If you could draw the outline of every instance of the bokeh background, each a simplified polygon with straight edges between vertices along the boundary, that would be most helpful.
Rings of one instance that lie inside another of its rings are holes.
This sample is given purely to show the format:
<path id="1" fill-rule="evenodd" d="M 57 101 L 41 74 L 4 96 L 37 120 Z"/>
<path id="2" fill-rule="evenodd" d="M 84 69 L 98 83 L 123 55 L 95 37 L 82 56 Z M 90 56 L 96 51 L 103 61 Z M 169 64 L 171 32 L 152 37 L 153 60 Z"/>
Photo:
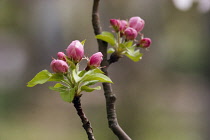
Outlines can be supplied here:
<path id="1" fill-rule="evenodd" d="M 133 16 L 139 16 L 145 20 L 146 24 L 143 32 L 146 37 L 152 38 L 153 43 L 149 51 L 141 51 L 145 54 L 140 62 L 135 63 L 125 57 L 118 62 L 111 65 L 109 72 L 111 77 L 114 82 L 113 89 L 118 98 L 116 103 L 119 122 L 124 129 L 130 136 L 134 140 L 210 140 L 210 66 L 209 62 L 210 46 L 210 0 L 162 0 L 101 0 L 100 7 L 101 23 L 104 30 L 111 31 L 109 24 L 109 19 L 114 18 L 128 19 Z M 58 51 L 64 51 L 71 41 L 87 39 L 85 46 L 86 55 L 90 56 L 98 50 L 96 41 L 94 37 L 91 21 L 92 0 L 0 0 L 0 140 L 83 140 L 87 139 L 81 123 L 72 105 L 61 100 L 58 93 L 49 90 L 47 86 L 53 85 L 53 83 L 43 85 L 39 85 L 33 88 L 27 88 L 26 84 L 35 74 L 44 69 L 51 70 L 49 64 Z M 91 93 L 83 93 L 82 102 L 85 112 L 92 124 L 95 136 L 99 140 L 115 140 L 117 139 L 109 129 L 107 124 L 103 91 Z"/>

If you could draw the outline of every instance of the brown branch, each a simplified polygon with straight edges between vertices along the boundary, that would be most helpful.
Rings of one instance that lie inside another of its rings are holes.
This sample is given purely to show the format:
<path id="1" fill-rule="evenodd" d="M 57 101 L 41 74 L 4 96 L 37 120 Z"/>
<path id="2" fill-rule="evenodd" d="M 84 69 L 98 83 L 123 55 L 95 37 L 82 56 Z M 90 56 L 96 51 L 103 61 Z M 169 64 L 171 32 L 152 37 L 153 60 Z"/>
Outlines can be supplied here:
<path id="1" fill-rule="evenodd" d="M 88 119 L 84 113 L 81 107 L 80 97 L 82 96 L 75 96 L 74 100 L 73 101 L 74 107 L 76 108 L 77 112 L 77 113 L 81 119 L 82 123 L 83 123 L 83 127 L 85 130 L 88 136 L 88 140 L 95 140 L 93 133 L 93 130 L 90 123 Z"/>
<path id="2" fill-rule="evenodd" d="M 113 132 L 119 139 L 120 140 L 131 140 L 131 139 L 123 130 L 118 123 L 115 106 L 116 99 L 116 95 L 112 92 L 112 87 L 110 83 L 103 83 L 104 94 L 105 96 L 106 102 L 106 106 L 108 123 L 110 128 Z M 108 72 L 107 70 L 110 64 L 116 62 L 121 57 L 119 57 L 114 54 L 111 56 L 110 60 L 107 60 L 107 50 L 108 44 L 105 42 L 101 40 L 97 40 L 99 48 L 99 51 L 102 52 L 103 56 L 103 60 L 101 64 L 101 66 L 105 68 L 102 68 L 102 70 L 108 77 Z M 101 0 L 94 0 L 93 4 L 92 17 L 92 23 L 95 35 L 101 34 L 102 30 L 100 25 L 99 12 L 98 13 L 99 1 Z"/>

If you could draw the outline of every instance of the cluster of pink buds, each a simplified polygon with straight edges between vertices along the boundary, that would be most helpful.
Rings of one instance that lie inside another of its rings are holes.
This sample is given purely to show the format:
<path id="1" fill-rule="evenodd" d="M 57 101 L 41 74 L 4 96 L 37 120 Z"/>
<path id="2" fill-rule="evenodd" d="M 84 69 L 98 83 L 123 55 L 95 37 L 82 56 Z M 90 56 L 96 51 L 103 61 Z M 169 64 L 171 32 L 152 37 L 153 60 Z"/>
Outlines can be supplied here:
<path id="1" fill-rule="evenodd" d="M 84 47 L 81 43 L 80 41 L 76 40 L 74 41 L 72 41 L 68 47 L 67 46 L 66 53 L 67 55 L 64 54 L 64 52 L 58 52 L 57 54 L 57 58 L 59 59 L 53 59 L 50 65 L 53 71 L 57 73 L 67 73 L 69 68 L 68 61 L 70 61 L 76 64 L 80 62 L 84 56 Z M 92 69 L 95 68 L 100 67 L 101 61 L 103 60 L 103 56 L 101 52 L 96 52 L 98 53 L 93 54 L 90 58 L 87 63 L 87 67 L 86 70 Z"/>
<path id="2" fill-rule="evenodd" d="M 110 19 L 110 24 L 111 24 L 113 28 L 116 33 L 120 33 L 120 37 L 126 37 L 124 38 L 128 41 L 131 40 L 135 40 L 137 38 L 138 34 L 140 34 L 141 38 L 137 46 L 140 47 L 144 48 L 148 48 L 149 47 L 151 43 L 151 39 L 147 38 L 143 38 L 143 34 L 139 33 L 143 30 L 145 23 L 145 21 L 139 17 L 132 17 L 128 20 L 130 21 L 115 19 Z"/>

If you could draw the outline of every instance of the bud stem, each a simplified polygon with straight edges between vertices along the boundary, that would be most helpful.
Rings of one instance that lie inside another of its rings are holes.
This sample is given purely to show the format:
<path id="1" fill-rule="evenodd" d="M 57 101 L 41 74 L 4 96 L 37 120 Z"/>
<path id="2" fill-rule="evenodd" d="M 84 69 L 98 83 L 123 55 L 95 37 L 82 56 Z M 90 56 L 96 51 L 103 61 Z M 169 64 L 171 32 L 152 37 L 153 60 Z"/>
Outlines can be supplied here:
<path id="1" fill-rule="evenodd" d="M 120 38 L 120 32 L 117 32 L 117 45 L 118 43 L 117 48 L 117 53 L 119 50 L 120 40 L 121 36 Z"/>

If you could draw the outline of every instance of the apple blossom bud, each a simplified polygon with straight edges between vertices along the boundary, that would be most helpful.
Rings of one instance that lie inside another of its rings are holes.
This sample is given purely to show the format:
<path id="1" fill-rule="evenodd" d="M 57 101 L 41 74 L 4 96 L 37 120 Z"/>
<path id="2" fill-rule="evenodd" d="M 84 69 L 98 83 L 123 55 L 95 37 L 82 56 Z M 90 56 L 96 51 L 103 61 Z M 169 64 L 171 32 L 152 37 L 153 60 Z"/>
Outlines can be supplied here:
<path id="1" fill-rule="evenodd" d="M 69 67 L 67 63 L 66 62 L 62 60 L 58 60 L 54 59 L 51 63 L 50 65 L 53 71 L 57 73 L 66 73 L 67 72 Z"/>
<path id="2" fill-rule="evenodd" d="M 66 55 L 62 52 L 58 52 L 57 55 L 58 59 L 61 60 L 66 61 Z"/>
<path id="3" fill-rule="evenodd" d="M 150 46 L 152 42 L 150 38 L 144 38 L 140 40 L 139 44 L 136 45 L 143 48 L 148 48 Z"/>
<path id="4" fill-rule="evenodd" d="M 140 32 L 144 27 L 145 21 L 139 17 L 132 17 L 131 19 L 130 17 L 129 23 L 129 27 L 135 28 L 134 29 L 138 32 Z"/>
<path id="5" fill-rule="evenodd" d="M 137 36 L 138 34 L 136 30 L 130 27 L 129 27 L 125 29 L 124 33 L 127 40 L 134 40 Z"/>
<path id="6" fill-rule="evenodd" d="M 110 23 L 115 31 L 118 32 L 120 28 L 120 20 L 116 19 L 110 19 Z"/>
<path id="7" fill-rule="evenodd" d="M 98 52 L 94 54 L 90 57 L 89 63 L 88 61 L 89 65 L 89 66 L 98 67 L 100 66 L 101 62 L 103 59 L 103 54 L 100 52 Z"/>
<path id="8" fill-rule="evenodd" d="M 78 62 L 83 58 L 84 54 L 84 48 L 80 41 L 76 40 L 74 41 L 72 41 L 68 47 L 67 46 L 66 53 L 68 57 L 69 58 L 76 62 Z"/>
<path id="9" fill-rule="evenodd" d="M 119 29 L 122 34 L 127 27 L 128 26 L 128 22 L 125 20 L 120 20 L 120 28 Z"/>

